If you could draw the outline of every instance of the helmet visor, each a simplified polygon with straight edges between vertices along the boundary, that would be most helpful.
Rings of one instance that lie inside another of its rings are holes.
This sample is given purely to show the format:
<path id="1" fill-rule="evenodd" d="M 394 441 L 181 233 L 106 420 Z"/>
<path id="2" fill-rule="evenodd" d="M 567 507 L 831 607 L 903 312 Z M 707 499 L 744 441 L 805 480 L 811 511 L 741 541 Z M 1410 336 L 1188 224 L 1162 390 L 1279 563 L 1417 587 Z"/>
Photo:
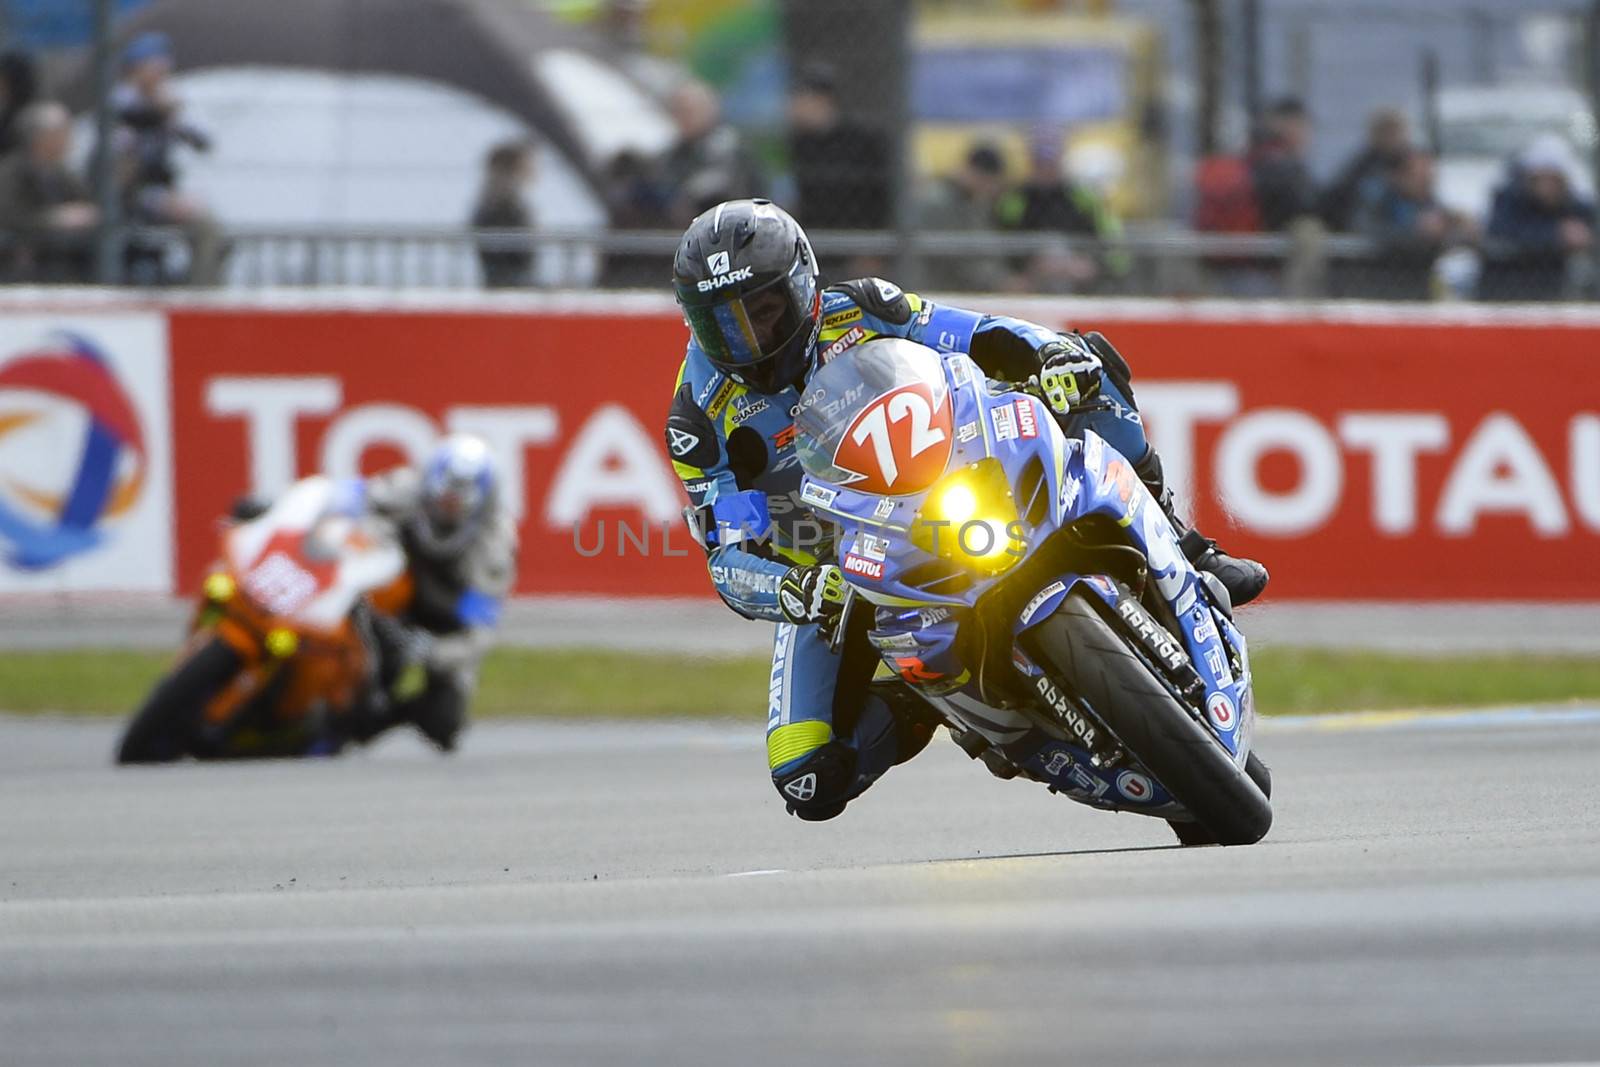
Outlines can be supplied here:
<path id="1" fill-rule="evenodd" d="M 684 313 L 695 339 L 712 363 L 725 371 L 736 373 L 780 353 L 797 334 L 809 327 L 809 308 L 797 301 L 787 278 L 780 278 L 757 290 L 710 305 L 684 307 Z"/>

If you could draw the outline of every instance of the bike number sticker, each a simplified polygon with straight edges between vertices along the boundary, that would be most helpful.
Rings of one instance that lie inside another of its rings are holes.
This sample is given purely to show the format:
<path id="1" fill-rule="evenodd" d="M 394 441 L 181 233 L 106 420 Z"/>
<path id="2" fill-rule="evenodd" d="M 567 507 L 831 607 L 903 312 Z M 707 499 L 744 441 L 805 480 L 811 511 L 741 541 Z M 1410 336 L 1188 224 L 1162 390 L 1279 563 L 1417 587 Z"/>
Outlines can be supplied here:
<path id="1" fill-rule="evenodd" d="M 337 566 L 333 561 L 323 562 L 306 561 L 295 549 L 300 537 L 289 531 L 279 531 L 268 541 L 256 563 L 244 573 L 241 584 L 248 596 L 257 604 L 272 614 L 280 616 L 294 615 L 333 581 Z"/>
<path id="2" fill-rule="evenodd" d="M 864 407 L 844 433 L 837 448 L 832 465 L 854 476 L 848 482 L 853 489 L 869 493 L 902 494 L 923 490 L 944 472 L 952 449 L 950 404 L 947 395 L 936 404 L 928 384 L 917 382 L 884 393 Z"/>

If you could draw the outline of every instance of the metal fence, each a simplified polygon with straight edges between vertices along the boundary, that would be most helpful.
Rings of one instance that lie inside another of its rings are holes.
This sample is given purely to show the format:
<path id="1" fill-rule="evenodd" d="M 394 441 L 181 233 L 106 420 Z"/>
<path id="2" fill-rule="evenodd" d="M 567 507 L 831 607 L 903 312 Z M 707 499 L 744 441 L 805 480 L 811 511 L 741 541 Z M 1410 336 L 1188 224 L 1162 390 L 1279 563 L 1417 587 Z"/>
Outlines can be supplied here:
<path id="1" fill-rule="evenodd" d="M 1515 250 L 1488 241 L 1418 257 L 1359 236 L 1328 233 L 1312 221 L 1283 234 L 1212 234 L 1164 224 L 1133 225 L 1115 242 L 1040 233 L 820 231 L 811 235 L 826 274 L 834 279 L 871 274 L 891 277 L 909 287 L 954 292 L 949 266 L 984 261 L 995 267 L 1002 284 L 984 287 L 1002 292 L 1170 297 L 1208 296 L 1414 300 L 1480 299 L 1542 301 L 1596 299 L 1594 260 L 1584 255 L 1566 257 L 1556 273 L 1523 271 Z M 675 231 L 475 230 L 458 228 L 350 229 L 250 228 L 226 232 L 223 285 L 236 290 L 331 286 L 382 289 L 666 289 L 679 236 Z M 180 285 L 185 277 L 188 239 L 181 229 L 126 228 L 116 236 L 127 283 L 151 286 Z M 1086 284 L 1040 289 L 1038 262 L 1073 257 L 1116 265 Z M 1527 284 L 1483 293 L 1484 278 L 1495 269 Z M 500 258 L 502 281 L 488 285 L 484 256 Z M 524 265 L 521 275 L 505 285 L 503 265 L 506 258 Z"/>
<path id="2" fill-rule="evenodd" d="M 1596 296 L 1591 253 L 1520 249 L 1463 227 L 1463 243 L 1401 248 L 1300 223 L 1281 233 L 1196 233 L 1197 159 L 1242 151 L 1250 115 L 1281 93 L 1303 96 L 1315 122 L 1305 161 L 1320 186 L 1358 154 L 1371 109 L 1398 106 L 1435 147 L 1447 118 L 1434 90 L 1513 83 L 1533 61 L 1548 84 L 1594 99 L 1600 52 L 1600 0 L 1114 0 L 744 0 L 707 24 L 671 26 L 651 15 L 674 6 L 485 0 L 0 0 L 0 45 L 32 51 L 42 94 L 65 102 L 78 117 L 74 163 L 107 219 L 169 220 L 93 165 L 116 117 L 95 104 L 122 69 L 121 49 L 151 29 L 171 36 L 182 114 L 213 142 L 209 151 L 174 148 L 175 190 L 195 197 L 224 228 L 222 283 L 231 289 L 327 285 L 466 289 L 507 282 L 533 288 L 654 288 L 664 285 L 677 230 L 708 195 L 769 193 L 800 214 L 833 277 L 878 273 L 929 291 L 1521 300 L 1584 300 Z M 1042 142 L 1069 140 L 1065 170 L 1127 222 L 1068 234 L 1034 228 L 1066 224 L 1012 217 L 1013 231 L 942 232 L 923 202 L 977 145 L 1002 147 L 1002 185 L 1016 194 Z M 113 225 L 96 247 L 30 250 L 26 233 L 0 234 L 0 281 L 177 284 L 191 277 L 196 231 Z M 470 230 L 489 149 L 508 140 L 536 144 L 535 177 L 523 185 L 532 231 Z M 796 89 L 820 71 L 837 99 L 844 126 L 810 134 L 794 111 Z M 697 143 L 677 127 L 686 78 L 713 93 L 717 127 Z M 975 20 L 1014 27 L 975 55 L 951 29 Z M 1115 157 L 1100 185 L 1073 171 Z M 1482 187 L 1469 214 L 1484 217 L 1491 190 Z M 727 171 L 738 176 L 710 190 L 701 180 Z"/>

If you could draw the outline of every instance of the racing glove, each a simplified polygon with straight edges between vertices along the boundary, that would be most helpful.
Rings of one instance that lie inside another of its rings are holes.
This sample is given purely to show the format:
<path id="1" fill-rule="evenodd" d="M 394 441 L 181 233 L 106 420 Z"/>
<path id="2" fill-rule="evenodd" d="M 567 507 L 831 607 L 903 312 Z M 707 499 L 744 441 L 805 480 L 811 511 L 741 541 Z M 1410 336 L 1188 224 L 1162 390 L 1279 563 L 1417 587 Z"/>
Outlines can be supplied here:
<path id="1" fill-rule="evenodd" d="M 841 569 L 829 563 L 791 567 L 780 581 L 778 597 L 781 611 L 787 620 L 796 625 L 817 624 L 828 634 L 836 624 L 843 609 L 845 597 L 845 583 Z"/>
<path id="2" fill-rule="evenodd" d="M 1066 416 L 1075 407 L 1094 397 L 1100 390 L 1103 365 L 1099 356 L 1078 335 L 1070 334 L 1045 343 L 1036 350 L 1041 367 L 1035 379 L 1046 402 L 1058 416 Z"/>

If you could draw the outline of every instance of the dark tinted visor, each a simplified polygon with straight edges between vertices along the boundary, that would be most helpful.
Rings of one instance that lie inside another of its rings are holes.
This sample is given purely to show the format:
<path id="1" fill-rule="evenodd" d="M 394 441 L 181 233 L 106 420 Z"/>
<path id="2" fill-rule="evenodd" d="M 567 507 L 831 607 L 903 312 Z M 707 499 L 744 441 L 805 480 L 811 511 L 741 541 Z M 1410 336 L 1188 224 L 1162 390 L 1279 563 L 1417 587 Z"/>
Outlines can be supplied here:
<path id="1" fill-rule="evenodd" d="M 693 335 L 712 363 L 725 370 L 737 371 L 778 354 L 789 340 L 806 325 L 805 310 L 794 300 L 787 278 L 779 278 L 760 289 L 709 306 L 687 307 L 684 311 Z"/>

